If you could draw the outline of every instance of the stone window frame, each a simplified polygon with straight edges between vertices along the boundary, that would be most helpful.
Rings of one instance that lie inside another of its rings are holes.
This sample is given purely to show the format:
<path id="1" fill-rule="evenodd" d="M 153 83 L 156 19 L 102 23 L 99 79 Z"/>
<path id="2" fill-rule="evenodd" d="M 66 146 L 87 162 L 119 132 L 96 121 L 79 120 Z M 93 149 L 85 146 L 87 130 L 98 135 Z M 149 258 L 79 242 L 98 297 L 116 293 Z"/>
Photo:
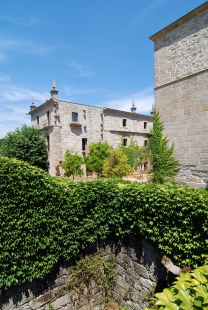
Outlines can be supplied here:
<path id="1" fill-rule="evenodd" d="M 145 120 L 144 123 L 144 130 L 145 130 L 149 129 L 147 128 L 148 124 Z"/>
<path id="2" fill-rule="evenodd" d="M 78 122 L 78 113 L 76 112 L 72 112 L 72 122 Z"/>
<path id="3" fill-rule="evenodd" d="M 127 119 L 123 119 L 122 121 L 123 127 L 126 127 L 127 125 Z"/>
<path id="4" fill-rule="evenodd" d="M 127 138 L 123 138 L 123 146 L 127 146 L 127 141 L 129 140 Z"/>

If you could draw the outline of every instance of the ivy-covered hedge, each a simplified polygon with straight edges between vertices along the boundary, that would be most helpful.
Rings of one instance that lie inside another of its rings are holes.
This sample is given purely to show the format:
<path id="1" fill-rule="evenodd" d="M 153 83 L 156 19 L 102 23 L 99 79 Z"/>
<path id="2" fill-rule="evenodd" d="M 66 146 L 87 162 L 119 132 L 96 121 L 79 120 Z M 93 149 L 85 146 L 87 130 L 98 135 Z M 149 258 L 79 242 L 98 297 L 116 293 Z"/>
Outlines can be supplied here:
<path id="1" fill-rule="evenodd" d="M 135 234 L 154 242 L 164 254 L 172 256 L 179 265 L 190 265 L 194 267 L 205 263 L 208 256 L 208 194 L 206 190 L 197 190 L 175 185 L 161 185 L 133 183 L 116 180 L 99 179 L 95 181 L 70 183 L 58 182 L 42 170 L 20 161 L 0 157 L 0 289 L 6 289 L 11 286 L 44 277 L 59 259 L 69 259 L 98 239 L 106 237 L 112 232 L 118 235 Z"/>

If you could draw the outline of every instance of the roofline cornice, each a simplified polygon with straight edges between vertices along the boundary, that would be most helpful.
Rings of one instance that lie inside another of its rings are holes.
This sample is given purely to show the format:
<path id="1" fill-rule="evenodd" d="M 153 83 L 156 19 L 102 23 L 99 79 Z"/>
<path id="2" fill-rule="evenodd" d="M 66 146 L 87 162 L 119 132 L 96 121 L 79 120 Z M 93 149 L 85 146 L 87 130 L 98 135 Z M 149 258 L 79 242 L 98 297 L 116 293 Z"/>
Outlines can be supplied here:
<path id="1" fill-rule="evenodd" d="M 49 98 L 51 99 L 44 101 L 46 102 L 42 104 L 36 108 L 28 112 L 28 115 L 32 115 L 32 114 L 37 112 L 44 108 L 48 105 L 53 104 L 58 102 L 56 101 L 52 98 Z"/>
<path id="2" fill-rule="evenodd" d="M 207 1 L 201 5 L 188 13 L 172 23 L 167 26 L 158 32 L 148 38 L 154 42 L 159 38 L 164 35 L 181 25 L 188 21 L 189 20 L 193 18 L 204 11 L 208 9 L 208 1 Z"/>
<path id="3" fill-rule="evenodd" d="M 152 120 L 153 118 L 153 116 L 143 115 L 145 114 L 140 114 L 132 112 L 119 110 L 118 109 L 108 108 L 103 108 L 104 112 L 107 111 L 112 111 L 119 112 L 125 114 L 129 114 L 133 116 L 136 116 L 136 118 L 140 117 L 141 118 L 146 118 Z"/>

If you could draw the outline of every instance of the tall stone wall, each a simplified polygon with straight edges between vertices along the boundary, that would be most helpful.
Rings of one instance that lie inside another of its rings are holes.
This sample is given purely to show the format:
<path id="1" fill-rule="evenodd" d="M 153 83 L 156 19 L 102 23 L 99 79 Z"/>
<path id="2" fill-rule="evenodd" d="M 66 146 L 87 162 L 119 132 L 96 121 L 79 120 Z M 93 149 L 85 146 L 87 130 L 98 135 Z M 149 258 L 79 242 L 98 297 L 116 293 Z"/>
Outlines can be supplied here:
<path id="1" fill-rule="evenodd" d="M 155 44 L 155 107 L 160 112 L 161 119 L 164 124 L 164 134 L 168 137 L 170 144 L 174 143 L 175 149 L 175 155 L 181 164 L 181 169 L 177 177 L 178 181 L 197 187 L 207 187 L 208 181 L 208 4 L 207 2 L 198 8 L 162 30 L 151 37 Z"/>
<path id="2" fill-rule="evenodd" d="M 113 299 L 118 301 L 120 304 L 125 305 L 131 310 L 141 310 L 148 305 L 148 298 L 152 295 L 154 290 L 158 290 L 161 284 L 160 290 L 164 284 L 166 276 L 166 271 L 161 263 L 161 255 L 158 250 L 143 240 L 131 236 L 122 241 L 112 243 L 108 241 L 101 243 L 88 251 L 88 253 L 96 253 L 103 256 L 112 256 L 115 262 L 116 282 L 112 296 Z M 65 262 L 56 267 L 45 280 L 39 280 L 32 283 L 15 287 L 3 293 L 0 297 L 0 309 L 5 310 L 49 310 L 49 304 L 56 310 L 96 310 L 103 309 L 105 293 L 103 289 L 98 288 L 94 285 L 90 294 L 86 286 L 81 292 L 69 291 L 66 284 L 70 274 L 70 269 L 73 262 Z"/>

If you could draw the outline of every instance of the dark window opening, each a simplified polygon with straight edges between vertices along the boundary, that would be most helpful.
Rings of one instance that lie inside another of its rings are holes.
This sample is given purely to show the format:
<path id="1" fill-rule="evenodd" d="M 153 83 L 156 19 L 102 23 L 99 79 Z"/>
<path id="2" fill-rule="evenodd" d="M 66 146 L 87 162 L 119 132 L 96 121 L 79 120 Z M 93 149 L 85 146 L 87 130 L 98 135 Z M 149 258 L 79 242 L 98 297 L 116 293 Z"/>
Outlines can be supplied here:
<path id="1" fill-rule="evenodd" d="M 82 151 L 85 151 L 86 149 L 87 142 L 87 138 L 82 138 Z"/>
<path id="2" fill-rule="evenodd" d="M 51 112 L 47 111 L 47 118 L 48 126 L 50 123 L 50 113 Z"/>
<path id="3" fill-rule="evenodd" d="M 36 117 L 37 123 L 39 126 L 39 116 Z"/>
<path id="4" fill-rule="evenodd" d="M 123 145 L 126 146 L 127 146 L 127 139 L 125 139 L 127 138 L 123 139 Z"/>
<path id="5" fill-rule="evenodd" d="M 147 122 L 144 122 L 144 129 L 147 129 Z"/>
<path id="6" fill-rule="evenodd" d="M 49 136 L 46 137 L 47 141 L 47 150 L 50 151 L 50 140 Z"/>
<path id="7" fill-rule="evenodd" d="M 72 122 L 78 122 L 78 113 L 72 112 Z"/>
<path id="8" fill-rule="evenodd" d="M 148 162 L 144 162 L 144 170 L 147 170 L 148 166 Z"/>
<path id="9" fill-rule="evenodd" d="M 126 127 L 127 121 L 127 119 L 123 119 L 123 127 Z"/>
<path id="10" fill-rule="evenodd" d="M 144 140 L 144 146 L 147 146 L 147 140 Z"/>

